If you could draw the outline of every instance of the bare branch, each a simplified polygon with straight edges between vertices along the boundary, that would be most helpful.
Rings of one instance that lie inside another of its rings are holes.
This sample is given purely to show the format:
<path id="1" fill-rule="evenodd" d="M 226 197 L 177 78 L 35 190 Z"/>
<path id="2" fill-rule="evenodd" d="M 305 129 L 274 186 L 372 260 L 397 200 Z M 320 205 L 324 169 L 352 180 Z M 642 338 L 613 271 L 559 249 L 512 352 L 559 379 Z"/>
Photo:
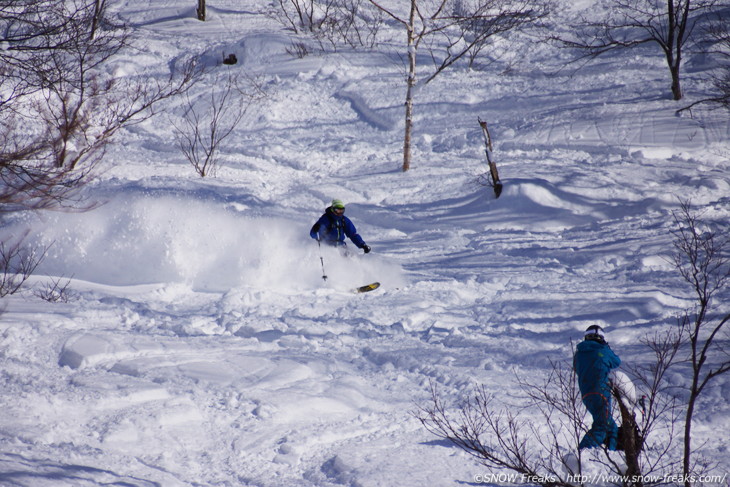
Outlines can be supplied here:
<path id="1" fill-rule="evenodd" d="M 719 0 L 641 0 L 637 1 L 617 0 L 607 9 L 603 18 L 599 21 L 591 20 L 596 17 L 594 11 L 590 19 L 584 18 L 572 29 L 570 36 L 558 36 L 552 37 L 566 47 L 583 51 L 583 56 L 592 59 L 613 50 L 632 48 L 646 44 L 654 44 L 659 47 L 665 58 L 671 77 L 671 90 L 675 101 L 682 98 L 680 75 L 684 51 L 692 43 L 696 33 L 698 23 L 707 21 L 708 16 L 703 15 L 717 10 L 722 4 Z"/>
<path id="2" fill-rule="evenodd" d="M 264 94 L 251 80 L 253 91 L 248 91 L 242 88 L 232 73 L 228 71 L 223 80 L 219 75 L 211 84 L 211 90 L 208 97 L 195 100 L 188 96 L 184 111 L 179 121 L 171 119 L 177 138 L 178 145 L 183 154 L 201 177 L 215 174 L 217 167 L 217 160 L 222 144 L 233 132 L 241 122 L 251 104 Z"/>
<path id="3" fill-rule="evenodd" d="M 730 320 L 730 315 L 721 316 L 714 321 L 712 315 L 713 301 L 719 291 L 725 290 L 730 279 L 730 238 L 725 230 L 719 234 L 693 210 L 689 201 L 683 201 L 674 216 L 677 229 L 673 231 L 675 248 L 674 263 L 681 276 L 689 285 L 694 295 L 696 305 L 692 317 L 687 313 L 681 321 L 679 329 L 684 344 L 689 347 L 689 361 L 691 368 L 691 381 L 685 419 L 683 463 L 683 473 L 687 479 L 692 472 L 692 455 L 691 432 L 694 410 L 699 397 L 713 378 L 730 371 L 730 357 L 719 339 L 721 334 L 726 332 L 725 326 Z M 684 486 L 690 487 L 689 479 Z"/>
<path id="4" fill-rule="evenodd" d="M 50 246 L 43 247 L 35 246 L 30 246 L 25 243 L 28 233 L 28 232 L 16 239 L 5 242 L 0 242 L 0 298 L 18 292 L 27 279 L 31 276 L 37 267 L 43 260 Z"/>
<path id="5" fill-rule="evenodd" d="M 106 0 L 47 0 L 43 2 L 0 0 L 0 30 L 5 49 L 0 50 L 0 84 L 7 95 L 0 103 L 0 213 L 26 208 L 54 208 L 80 205 L 80 190 L 93 174 L 95 167 L 103 158 L 107 144 L 121 128 L 148 118 L 154 114 L 153 107 L 161 101 L 184 92 L 196 79 L 198 72 L 194 62 L 188 62 L 178 73 L 172 72 L 167 83 L 140 77 L 115 78 L 106 73 L 105 65 L 131 43 L 130 31 L 124 25 L 114 25 L 106 16 Z"/>

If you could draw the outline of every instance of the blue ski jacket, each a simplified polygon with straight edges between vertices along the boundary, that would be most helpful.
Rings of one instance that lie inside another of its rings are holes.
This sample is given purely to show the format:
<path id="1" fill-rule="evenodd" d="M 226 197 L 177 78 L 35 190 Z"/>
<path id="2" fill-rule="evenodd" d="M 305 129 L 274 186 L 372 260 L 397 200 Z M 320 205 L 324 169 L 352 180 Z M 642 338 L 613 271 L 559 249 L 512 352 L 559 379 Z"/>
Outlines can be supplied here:
<path id="1" fill-rule="evenodd" d="M 606 342 L 601 342 L 594 340 L 585 340 L 576 345 L 576 352 L 574 356 L 574 366 L 578 379 L 579 386 L 582 396 L 598 393 L 602 395 L 606 398 L 610 398 L 610 384 L 609 377 L 611 370 L 617 368 L 621 362 L 620 358 L 614 353 Z"/>
<path id="2" fill-rule="evenodd" d="M 345 245 L 345 237 L 350 238 L 353 243 L 360 249 L 364 248 L 366 244 L 360 235 L 358 234 L 355 226 L 350 219 L 343 215 L 335 215 L 331 207 L 328 207 L 323 214 L 313 226 L 310 232 L 310 236 L 315 239 L 319 240 L 330 245 Z"/>

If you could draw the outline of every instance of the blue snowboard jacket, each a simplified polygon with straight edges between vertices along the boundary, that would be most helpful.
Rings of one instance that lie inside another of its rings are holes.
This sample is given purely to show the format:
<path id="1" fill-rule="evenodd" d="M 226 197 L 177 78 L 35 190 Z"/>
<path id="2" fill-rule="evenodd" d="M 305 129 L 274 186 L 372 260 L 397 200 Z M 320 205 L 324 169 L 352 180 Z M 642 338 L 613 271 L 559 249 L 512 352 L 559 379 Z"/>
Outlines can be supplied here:
<path id="1" fill-rule="evenodd" d="M 365 243 L 361 236 L 358 234 L 355 226 L 350 219 L 343 215 L 335 215 L 331 207 L 328 207 L 323 214 L 313 226 L 309 233 L 311 237 L 331 245 L 345 245 L 345 237 L 348 237 L 357 247 L 361 249 L 365 247 Z"/>
<path id="2" fill-rule="evenodd" d="M 611 394 L 609 378 L 611 370 L 617 368 L 621 362 L 620 358 L 613 352 L 607 343 L 603 343 L 593 340 L 585 340 L 576 345 L 576 352 L 574 356 L 574 366 L 578 379 L 579 386 L 582 396 L 598 393 L 610 400 Z"/>

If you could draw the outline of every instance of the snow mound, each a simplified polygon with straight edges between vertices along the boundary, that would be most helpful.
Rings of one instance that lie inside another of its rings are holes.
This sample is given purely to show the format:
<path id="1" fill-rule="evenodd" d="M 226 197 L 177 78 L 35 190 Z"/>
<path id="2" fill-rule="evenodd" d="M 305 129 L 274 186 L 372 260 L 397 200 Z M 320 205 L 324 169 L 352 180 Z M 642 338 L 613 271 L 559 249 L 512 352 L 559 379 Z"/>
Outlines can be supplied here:
<path id="1" fill-rule="evenodd" d="M 493 228 L 524 228 L 532 230 L 558 230 L 588 223 L 604 216 L 604 208 L 600 204 L 591 201 L 583 195 L 558 188 L 555 184 L 541 179 L 515 179 L 506 180 L 501 197 L 492 203 L 490 210 L 495 217 L 490 224 Z"/>

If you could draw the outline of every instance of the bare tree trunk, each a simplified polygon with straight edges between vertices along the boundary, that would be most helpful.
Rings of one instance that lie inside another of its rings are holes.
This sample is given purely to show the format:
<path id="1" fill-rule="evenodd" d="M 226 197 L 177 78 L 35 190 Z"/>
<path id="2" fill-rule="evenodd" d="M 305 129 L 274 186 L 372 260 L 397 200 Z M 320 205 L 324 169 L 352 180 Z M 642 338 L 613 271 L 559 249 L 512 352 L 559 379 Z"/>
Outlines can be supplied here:
<path id="1" fill-rule="evenodd" d="M 198 20 L 203 21 L 207 20 L 206 19 L 206 0 L 198 0 L 198 4 L 197 11 L 196 10 Z"/>
<path id="2" fill-rule="evenodd" d="M 104 10 L 106 7 L 106 0 L 94 0 L 94 10 L 92 18 L 92 25 L 90 31 L 89 39 L 92 40 L 94 39 L 101 20 L 104 14 Z"/>
<path id="3" fill-rule="evenodd" d="M 685 5 L 677 4 L 675 7 L 675 0 L 667 0 L 668 28 L 667 51 L 667 60 L 672 80 L 671 89 L 674 100 L 679 100 L 683 97 L 680 82 L 680 76 L 681 56 L 687 25 L 691 1 L 687 0 Z M 681 19 L 677 18 L 677 15 L 681 15 Z"/>
<path id="4" fill-rule="evenodd" d="M 695 402 L 696 396 L 694 389 L 691 393 L 687 408 L 684 431 L 684 440 L 683 471 L 685 480 L 684 483 L 685 487 L 691 487 L 692 484 L 689 479 L 689 475 L 691 471 L 690 457 L 691 449 L 691 428 Z"/>
<path id="5" fill-rule="evenodd" d="M 416 81 L 416 55 L 415 22 L 416 6 L 417 0 L 411 0 L 411 6 L 407 28 L 408 58 L 409 64 L 407 82 L 406 100 L 405 105 L 406 110 L 405 117 L 405 130 L 403 152 L 403 165 L 402 169 L 404 172 L 409 170 L 411 161 L 411 137 L 413 121 L 412 122 L 413 100 L 413 91 Z"/>
<path id="6" fill-rule="evenodd" d="M 614 396 L 621 415 L 621 426 L 624 454 L 625 454 L 626 466 L 625 476 L 627 480 L 623 481 L 623 485 L 629 487 L 644 487 L 639 459 L 642 446 L 637 434 L 638 430 L 635 417 L 624 402 L 624 395 L 615 386 L 612 392 Z"/>
<path id="7" fill-rule="evenodd" d="M 672 80 L 671 89 L 673 96 L 673 100 L 679 100 L 683 98 L 683 94 L 681 89 L 679 67 L 673 67 L 670 69 Z"/>

